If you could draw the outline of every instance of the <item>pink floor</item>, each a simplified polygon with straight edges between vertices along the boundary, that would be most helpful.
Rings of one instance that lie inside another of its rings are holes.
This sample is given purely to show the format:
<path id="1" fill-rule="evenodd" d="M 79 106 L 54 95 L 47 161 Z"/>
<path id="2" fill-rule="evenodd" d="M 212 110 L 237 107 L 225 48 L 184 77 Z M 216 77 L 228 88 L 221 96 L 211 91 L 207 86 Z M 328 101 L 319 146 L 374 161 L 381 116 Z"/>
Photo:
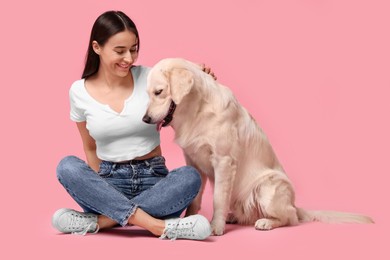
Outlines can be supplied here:
<path id="1" fill-rule="evenodd" d="M 46 209 L 24 220 L 24 224 L 11 228 L 6 228 L 6 234 L 3 238 L 8 246 L 2 250 L 2 254 L 10 256 L 2 259 L 37 259 L 41 258 L 48 259 L 111 259 L 115 258 L 138 259 L 206 259 L 214 258 L 221 259 L 357 259 L 389 259 L 389 252 L 387 238 L 390 225 L 388 223 L 389 215 L 384 215 L 377 207 L 365 205 L 363 208 L 375 219 L 377 223 L 368 225 L 308 223 L 293 227 L 287 227 L 264 232 L 256 231 L 253 227 L 234 225 L 226 225 L 226 235 L 218 237 L 211 237 L 204 241 L 195 241 L 181 240 L 171 241 L 158 239 L 148 232 L 137 227 L 116 228 L 99 232 L 98 234 L 82 236 L 60 234 L 50 226 L 51 210 L 55 210 L 52 202 L 50 208 L 46 205 L 38 206 L 38 209 Z M 206 202 L 201 213 L 210 218 L 210 204 Z"/>

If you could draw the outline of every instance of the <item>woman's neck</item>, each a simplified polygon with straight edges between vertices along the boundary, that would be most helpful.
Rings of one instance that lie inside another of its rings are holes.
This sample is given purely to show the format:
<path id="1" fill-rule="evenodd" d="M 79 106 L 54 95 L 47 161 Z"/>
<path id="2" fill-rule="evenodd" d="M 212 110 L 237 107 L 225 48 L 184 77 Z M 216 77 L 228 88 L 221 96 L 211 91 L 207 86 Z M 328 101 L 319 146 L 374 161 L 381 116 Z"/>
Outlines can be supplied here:
<path id="1" fill-rule="evenodd" d="M 119 87 L 129 86 L 129 82 L 132 82 L 132 74 L 129 72 L 125 77 L 121 77 L 114 75 L 110 74 L 103 70 L 99 70 L 97 74 L 96 75 L 96 79 L 106 86 L 111 89 Z"/>

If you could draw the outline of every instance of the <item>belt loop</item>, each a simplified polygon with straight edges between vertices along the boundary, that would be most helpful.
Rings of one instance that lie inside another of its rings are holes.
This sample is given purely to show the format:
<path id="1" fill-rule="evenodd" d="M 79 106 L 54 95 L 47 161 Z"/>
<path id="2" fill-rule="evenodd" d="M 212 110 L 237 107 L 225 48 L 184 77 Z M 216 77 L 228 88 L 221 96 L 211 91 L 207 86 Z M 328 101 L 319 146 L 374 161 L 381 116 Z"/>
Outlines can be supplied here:
<path id="1" fill-rule="evenodd" d="M 116 163 L 113 163 L 112 168 L 112 170 L 115 170 L 117 165 Z"/>
<path id="2" fill-rule="evenodd" d="M 146 166 L 149 166 L 151 164 L 147 161 L 149 160 L 146 160 L 144 161 Z"/>

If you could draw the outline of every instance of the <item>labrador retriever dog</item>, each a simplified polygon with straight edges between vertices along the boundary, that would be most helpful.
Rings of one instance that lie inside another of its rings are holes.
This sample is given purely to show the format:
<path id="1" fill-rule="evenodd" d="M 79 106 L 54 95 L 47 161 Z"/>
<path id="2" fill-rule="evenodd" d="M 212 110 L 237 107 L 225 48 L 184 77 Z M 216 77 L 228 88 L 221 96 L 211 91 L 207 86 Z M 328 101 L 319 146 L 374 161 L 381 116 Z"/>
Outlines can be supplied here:
<path id="1" fill-rule="evenodd" d="M 168 58 L 160 61 L 150 71 L 147 81 L 147 89 L 150 99 L 143 121 L 150 124 L 156 124 L 159 131 L 162 126 L 171 126 L 175 132 L 175 141 L 183 150 L 185 159 L 187 164 L 196 168 L 202 176 L 202 189 L 186 211 L 186 215 L 196 214 L 200 209 L 204 187 L 208 178 L 213 188 L 213 215 L 211 223 L 214 235 L 223 235 L 226 222 L 254 225 L 257 230 L 270 230 L 278 227 L 297 224 L 301 222 L 314 221 L 321 221 L 331 223 L 374 223 L 370 217 L 356 214 L 330 211 L 311 211 L 296 207 L 294 202 L 295 198 L 293 187 L 268 140 L 265 134 L 245 108 L 238 103 L 231 90 L 219 83 L 210 75 L 202 71 L 200 66 L 187 60 L 176 58 Z"/>

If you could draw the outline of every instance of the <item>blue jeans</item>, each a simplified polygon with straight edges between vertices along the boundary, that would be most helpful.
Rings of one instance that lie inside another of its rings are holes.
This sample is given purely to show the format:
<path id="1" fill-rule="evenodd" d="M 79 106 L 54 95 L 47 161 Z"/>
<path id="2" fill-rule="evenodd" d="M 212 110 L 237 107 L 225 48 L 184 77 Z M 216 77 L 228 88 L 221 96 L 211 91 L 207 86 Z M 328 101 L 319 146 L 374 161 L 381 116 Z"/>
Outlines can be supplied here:
<path id="1" fill-rule="evenodd" d="M 186 166 L 173 170 L 170 173 L 165 165 L 165 158 L 160 156 L 141 161 L 122 163 L 116 163 L 105 161 L 101 162 L 98 174 L 82 160 L 74 156 L 68 156 L 61 160 L 57 168 L 57 176 L 59 181 L 76 202 L 82 207 L 84 211 L 106 216 L 114 220 L 122 226 L 125 226 L 130 218 L 138 207 L 150 215 L 157 218 L 162 219 L 177 217 L 186 209 L 198 193 L 201 185 L 201 179 L 199 173 L 192 167 Z"/>

